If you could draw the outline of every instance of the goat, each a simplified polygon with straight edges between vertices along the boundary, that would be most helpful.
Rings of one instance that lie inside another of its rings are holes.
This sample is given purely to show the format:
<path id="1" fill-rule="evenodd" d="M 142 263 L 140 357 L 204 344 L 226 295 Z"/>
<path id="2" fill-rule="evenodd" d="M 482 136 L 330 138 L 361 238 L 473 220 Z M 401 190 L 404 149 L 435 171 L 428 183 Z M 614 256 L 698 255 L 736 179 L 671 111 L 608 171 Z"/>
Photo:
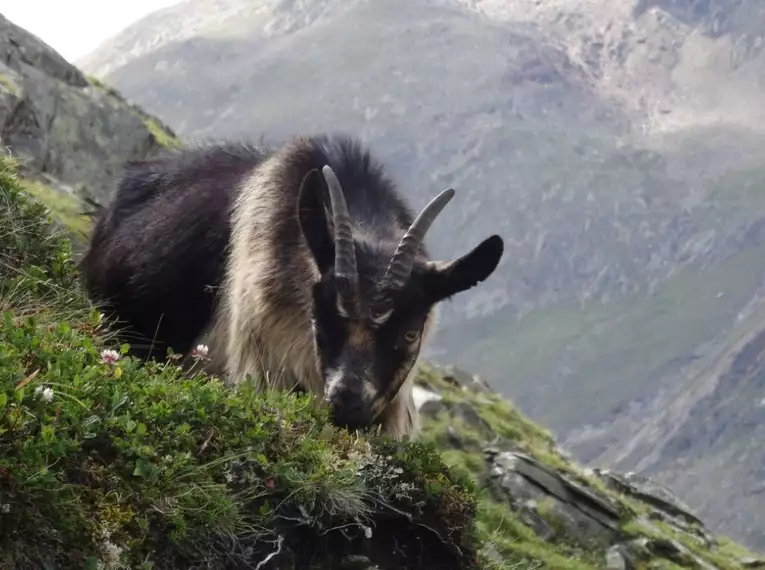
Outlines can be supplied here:
<path id="1" fill-rule="evenodd" d="M 84 286 L 91 299 L 127 325 L 123 333 L 153 340 L 149 347 L 132 344 L 131 353 L 147 359 L 153 346 L 160 345 L 186 355 L 198 343 L 209 346 L 210 360 L 207 370 L 235 384 L 248 376 L 262 388 L 301 389 L 325 398 L 336 426 L 356 429 L 377 425 L 391 437 L 417 436 L 417 418 L 412 393 L 412 377 L 421 347 L 433 330 L 438 303 L 485 280 L 494 272 L 504 251 L 503 239 L 493 234 L 462 257 L 449 261 L 431 261 L 423 243 L 426 232 L 455 192 L 450 188 L 437 195 L 414 220 L 411 210 L 381 167 L 355 138 L 339 136 L 296 137 L 278 149 L 227 142 L 172 151 L 154 159 L 128 163 L 111 204 L 99 208 L 87 252 L 81 262 Z"/>

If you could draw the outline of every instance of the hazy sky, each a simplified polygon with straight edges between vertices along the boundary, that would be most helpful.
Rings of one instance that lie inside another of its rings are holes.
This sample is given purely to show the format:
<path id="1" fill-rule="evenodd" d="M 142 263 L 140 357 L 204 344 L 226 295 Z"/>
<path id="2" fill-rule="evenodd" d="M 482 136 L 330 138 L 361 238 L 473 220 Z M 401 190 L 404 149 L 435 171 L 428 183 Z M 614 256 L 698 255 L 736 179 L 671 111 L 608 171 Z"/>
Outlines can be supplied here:
<path id="1" fill-rule="evenodd" d="M 34 34 L 58 51 L 64 57 L 71 62 L 87 54 L 104 41 L 148 13 L 179 2 L 181 0 L 0 0 L 0 13 L 15 24 Z"/>

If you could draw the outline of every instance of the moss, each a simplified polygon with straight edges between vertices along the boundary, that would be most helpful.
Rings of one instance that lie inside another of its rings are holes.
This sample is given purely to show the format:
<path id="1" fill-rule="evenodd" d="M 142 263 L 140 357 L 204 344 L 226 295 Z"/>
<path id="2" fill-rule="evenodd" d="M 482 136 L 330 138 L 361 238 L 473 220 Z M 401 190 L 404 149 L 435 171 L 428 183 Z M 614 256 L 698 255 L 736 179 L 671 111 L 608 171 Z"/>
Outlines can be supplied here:
<path id="1" fill-rule="evenodd" d="M 17 96 L 21 93 L 21 89 L 11 78 L 4 74 L 0 73 L 0 85 L 6 90 L 12 94 L 12 95 Z"/>
<path id="2" fill-rule="evenodd" d="M 159 145 L 166 149 L 172 149 L 181 147 L 183 143 L 172 131 L 169 127 L 165 125 L 156 117 L 149 115 L 138 106 L 129 102 L 114 88 L 107 85 L 99 79 L 93 76 L 88 76 L 87 79 L 91 85 L 103 91 L 129 109 L 141 119 L 147 129 L 151 134 Z"/>
<path id="3" fill-rule="evenodd" d="M 82 214 L 85 209 L 85 205 L 72 195 L 57 191 L 40 181 L 25 179 L 19 179 L 19 184 L 24 191 L 43 204 L 50 210 L 51 216 L 68 230 L 77 241 L 84 242 L 91 230 L 90 219 Z"/>
<path id="4" fill-rule="evenodd" d="M 182 146 L 182 142 L 167 129 L 160 124 L 156 118 L 146 116 L 142 117 L 145 126 L 155 138 L 158 144 L 167 149 L 178 148 Z"/>

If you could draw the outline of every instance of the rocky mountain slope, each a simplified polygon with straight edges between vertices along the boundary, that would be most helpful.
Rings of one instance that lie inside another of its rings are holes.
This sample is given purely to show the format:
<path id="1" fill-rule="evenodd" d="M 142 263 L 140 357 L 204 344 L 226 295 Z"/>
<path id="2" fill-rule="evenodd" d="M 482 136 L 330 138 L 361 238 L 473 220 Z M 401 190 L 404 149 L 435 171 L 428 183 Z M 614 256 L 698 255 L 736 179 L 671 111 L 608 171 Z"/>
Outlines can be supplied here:
<path id="1" fill-rule="evenodd" d="M 765 548 L 760 472 L 765 448 L 757 443 L 763 375 L 756 341 L 765 325 L 762 303 L 765 274 L 765 145 L 763 95 L 765 8 L 756 0 L 331 0 L 188 0 L 138 21 L 81 62 L 83 68 L 109 82 L 167 122 L 186 139 L 246 136 L 277 141 L 296 133 L 344 129 L 368 140 L 418 206 L 448 184 L 459 194 L 431 231 L 430 242 L 438 255 L 451 257 L 494 230 L 503 234 L 509 247 L 496 275 L 478 290 L 455 301 L 445 312 L 432 358 L 442 354 L 489 377 L 529 415 L 551 426 L 564 445 L 583 460 L 648 471 L 668 483 L 714 526 Z"/>
<path id="2" fill-rule="evenodd" d="M 765 561 L 725 537 L 712 535 L 689 509 L 654 481 L 630 475 L 583 469 L 560 452 L 550 436 L 477 378 L 463 372 L 424 365 L 419 372 L 415 396 L 422 415 L 423 441 L 395 443 L 371 434 L 352 434 L 328 426 L 328 414 L 307 395 L 255 392 L 245 385 L 231 392 L 217 379 L 193 373 L 183 378 L 176 362 L 143 364 L 125 356 L 99 314 L 90 308 L 79 287 L 69 245 L 61 232 L 51 233 L 45 210 L 22 192 L 13 168 L 5 158 L 0 163 L 0 263 L 8 270 L 0 275 L 0 491 L 0 569 L 75 568 L 178 570 L 182 568 L 397 570 L 402 569 L 507 570 L 546 568 L 552 570 L 687 569 L 730 570 L 765 567 Z"/>
<path id="3" fill-rule="evenodd" d="M 107 197 L 125 161 L 148 156 L 174 141 L 174 134 L 157 119 L 129 104 L 115 92 L 90 79 L 38 38 L 15 25 L 0 14 L 0 140 L 19 164 L 27 181 L 27 189 L 56 210 L 61 222 L 84 230 L 78 213 L 83 209 L 79 199 L 84 196 Z"/>

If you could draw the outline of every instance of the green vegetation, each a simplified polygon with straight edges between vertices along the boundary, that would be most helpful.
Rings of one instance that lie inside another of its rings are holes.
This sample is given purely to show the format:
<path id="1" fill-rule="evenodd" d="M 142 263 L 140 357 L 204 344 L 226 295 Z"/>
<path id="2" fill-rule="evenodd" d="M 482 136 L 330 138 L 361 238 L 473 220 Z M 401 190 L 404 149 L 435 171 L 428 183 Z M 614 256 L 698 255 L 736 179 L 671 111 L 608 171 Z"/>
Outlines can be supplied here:
<path id="1" fill-rule="evenodd" d="M 485 489 L 479 493 L 478 526 L 481 540 L 499 553 L 507 568 L 548 568 L 552 570 L 587 570 L 600 568 L 602 553 L 584 557 L 575 547 L 547 542 L 535 534 L 507 505 L 500 503 Z M 436 389 L 446 401 L 458 401 L 469 406 L 492 429 L 488 432 L 499 435 L 501 442 L 553 466 L 557 466 L 580 477 L 580 472 L 568 463 L 555 449 L 554 442 L 548 433 L 531 422 L 510 404 L 495 394 L 481 394 L 459 390 L 446 382 L 433 369 L 423 365 L 419 381 L 431 389 Z M 488 444 L 486 434 L 482 437 L 474 427 L 447 413 L 440 413 L 424 422 L 423 437 L 447 448 L 442 454 L 443 459 L 454 471 L 467 473 L 477 484 L 481 482 L 485 469 L 482 447 Z M 463 449 L 448 449 L 446 430 L 451 426 L 462 436 Z"/>
<path id="2" fill-rule="evenodd" d="M 89 75 L 88 74 L 87 79 L 90 84 L 108 93 L 114 97 L 124 101 L 124 99 L 117 90 L 107 85 L 95 76 Z"/>
<path id="3" fill-rule="evenodd" d="M 142 118 L 145 125 L 161 146 L 168 149 L 177 148 L 181 146 L 182 142 L 159 123 L 157 119 L 149 116 L 143 116 Z"/>
<path id="4" fill-rule="evenodd" d="M 86 208 L 85 204 L 73 196 L 56 190 L 36 180 L 20 179 L 19 184 L 26 193 L 38 200 L 48 208 L 53 219 L 58 222 L 69 231 L 73 239 L 81 241 L 87 238 L 91 228 L 90 220 L 81 214 Z"/>
<path id="5" fill-rule="evenodd" d="M 353 434 L 330 427 L 326 412 L 311 396 L 257 391 L 247 384 L 233 391 L 218 379 L 199 373 L 183 374 L 173 354 L 163 363 L 141 363 L 125 355 L 127 346 L 117 346 L 99 314 L 90 307 L 79 290 L 70 245 L 62 230 L 52 230 L 46 205 L 27 197 L 7 160 L 0 167 L 0 437 L 0 568 L 173 569 L 199 565 L 212 569 L 253 568 L 272 558 L 283 568 L 338 568 L 342 557 L 361 554 L 382 568 L 422 568 L 594 570 L 604 567 L 605 551 L 557 530 L 553 539 L 540 537 L 511 505 L 486 484 L 484 449 L 489 445 L 521 452 L 619 506 L 621 538 L 674 538 L 694 554 L 681 560 L 652 553 L 640 559 L 637 568 L 694 568 L 695 556 L 724 570 L 739 568 L 738 560 L 749 553 L 728 540 L 713 550 L 667 524 L 642 524 L 651 509 L 606 487 L 603 481 L 568 461 L 556 448 L 553 437 L 496 394 L 463 389 L 432 367 L 424 364 L 416 382 L 442 395 L 443 410 L 423 416 L 423 441 L 396 443 L 374 434 Z M 551 498 L 540 500 L 539 514 L 555 529 L 563 529 Z M 450 427 L 459 434 L 460 446 L 449 443 Z"/>
<path id="6" fill-rule="evenodd" d="M 575 464 L 560 453 L 549 433 L 532 422 L 507 401 L 495 394 L 466 390 L 449 382 L 434 368 L 424 364 L 417 381 L 420 385 L 441 395 L 444 405 L 435 413 L 427 415 L 423 422 L 423 438 L 436 443 L 442 450 L 442 457 L 450 468 L 471 478 L 479 489 L 477 524 L 479 535 L 485 550 L 493 550 L 503 562 L 502 568 L 535 568 L 596 570 L 604 567 L 605 553 L 602 548 L 581 540 L 587 535 L 573 536 L 564 529 L 551 496 L 539 501 L 536 511 L 556 533 L 555 538 L 545 540 L 536 534 L 511 507 L 489 491 L 485 478 L 487 474 L 483 451 L 486 446 L 523 453 L 614 505 L 620 514 L 618 542 L 623 543 L 648 539 L 674 540 L 691 552 L 684 560 L 673 560 L 671 553 L 659 553 L 649 550 L 635 555 L 638 570 L 662 568 L 698 568 L 699 560 L 723 570 L 742 568 L 740 560 L 757 556 L 728 539 L 721 538 L 718 544 L 704 544 L 694 533 L 699 529 L 692 529 L 690 534 L 668 524 L 651 520 L 653 509 L 648 505 L 608 487 L 603 479 Z M 450 443 L 448 433 L 449 427 L 457 432 L 461 440 L 459 444 Z M 475 415 L 465 413 L 465 409 L 474 411 Z"/>
<path id="7" fill-rule="evenodd" d="M 202 563 L 208 568 L 228 568 L 241 562 L 252 567 L 278 550 L 281 567 L 323 568 L 338 554 L 365 553 L 402 569 L 433 565 L 445 568 L 475 567 L 474 492 L 471 483 L 446 470 L 433 446 L 425 443 L 394 443 L 380 436 L 359 437 L 328 427 L 326 412 L 309 397 L 282 393 L 258 393 L 248 386 L 232 392 L 217 379 L 198 374 L 185 378 L 172 358 L 166 363 L 144 365 L 124 355 L 126 347 L 113 346 L 110 335 L 79 292 L 69 244 L 58 231 L 52 234 L 44 205 L 27 199 L 11 173 L 4 168 L 0 180 L 2 211 L 0 241 L 2 324 L 0 330 L 0 469 L 0 567 L 27 568 L 179 568 Z"/>
<path id="8" fill-rule="evenodd" d="M 10 78 L 4 74 L 0 73 L 0 86 L 1 86 L 8 91 L 13 95 L 19 95 L 21 90 L 19 86 Z"/>

